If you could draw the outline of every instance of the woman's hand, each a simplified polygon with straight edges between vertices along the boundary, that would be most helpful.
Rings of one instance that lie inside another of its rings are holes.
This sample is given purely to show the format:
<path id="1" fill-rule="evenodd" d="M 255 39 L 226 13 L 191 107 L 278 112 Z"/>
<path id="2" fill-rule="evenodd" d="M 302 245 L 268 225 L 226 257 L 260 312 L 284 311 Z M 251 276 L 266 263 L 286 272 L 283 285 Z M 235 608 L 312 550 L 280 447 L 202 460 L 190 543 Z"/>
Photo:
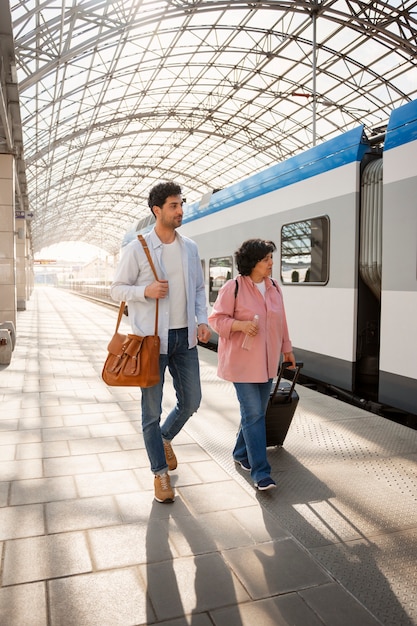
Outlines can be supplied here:
<path id="1" fill-rule="evenodd" d="M 286 352 L 288 353 L 283 353 L 283 362 L 290 362 L 291 364 L 291 368 L 289 369 L 294 369 L 296 368 L 296 364 L 295 357 L 293 353 L 294 352 Z"/>
<path id="2" fill-rule="evenodd" d="M 243 320 L 245 321 L 234 320 L 230 331 L 235 332 L 240 331 L 247 335 L 251 336 L 255 336 L 259 331 L 258 324 L 252 320 Z"/>
<path id="3" fill-rule="evenodd" d="M 243 331 L 244 333 L 250 336 L 256 336 L 259 330 L 259 328 L 258 323 L 251 320 L 249 321 L 243 322 L 245 325 L 245 327 Z"/>

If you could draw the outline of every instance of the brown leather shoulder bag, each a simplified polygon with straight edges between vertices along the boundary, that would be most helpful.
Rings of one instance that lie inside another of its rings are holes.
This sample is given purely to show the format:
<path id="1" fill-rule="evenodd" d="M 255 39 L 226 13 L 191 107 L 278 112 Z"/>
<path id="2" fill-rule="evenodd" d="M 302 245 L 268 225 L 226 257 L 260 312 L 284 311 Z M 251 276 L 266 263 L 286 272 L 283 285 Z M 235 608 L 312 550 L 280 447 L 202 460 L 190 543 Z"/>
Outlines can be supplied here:
<path id="1" fill-rule="evenodd" d="M 158 335 L 158 298 L 156 302 L 154 334 L 149 336 L 141 336 L 130 334 L 125 335 L 119 332 L 119 327 L 125 307 L 125 302 L 121 302 L 115 332 L 108 346 L 108 355 L 104 364 L 102 375 L 104 382 L 110 386 L 126 386 L 149 387 L 156 385 L 160 379 L 159 367 L 160 339 Z M 138 235 L 146 254 L 156 280 L 159 280 L 145 240 L 142 235 Z"/>

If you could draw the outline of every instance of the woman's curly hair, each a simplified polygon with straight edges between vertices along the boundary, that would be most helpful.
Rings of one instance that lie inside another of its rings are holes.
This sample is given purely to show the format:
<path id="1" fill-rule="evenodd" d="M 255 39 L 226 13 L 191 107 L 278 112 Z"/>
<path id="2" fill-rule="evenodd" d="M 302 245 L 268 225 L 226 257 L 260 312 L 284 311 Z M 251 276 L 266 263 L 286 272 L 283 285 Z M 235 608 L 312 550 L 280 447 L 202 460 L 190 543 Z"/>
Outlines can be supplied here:
<path id="1" fill-rule="evenodd" d="M 242 243 L 239 249 L 235 253 L 235 260 L 239 273 L 244 276 L 250 275 L 256 264 L 267 256 L 267 255 L 276 251 L 276 245 L 272 241 L 260 239 L 249 239 Z"/>

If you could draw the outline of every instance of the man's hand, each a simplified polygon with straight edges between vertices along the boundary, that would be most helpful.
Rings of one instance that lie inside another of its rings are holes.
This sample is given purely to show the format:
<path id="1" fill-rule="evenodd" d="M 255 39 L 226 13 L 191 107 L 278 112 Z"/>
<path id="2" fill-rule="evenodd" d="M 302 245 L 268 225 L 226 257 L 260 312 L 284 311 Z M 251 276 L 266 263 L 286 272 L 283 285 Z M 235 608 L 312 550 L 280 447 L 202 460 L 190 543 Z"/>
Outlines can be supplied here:
<path id="1" fill-rule="evenodd" d="M 168 293 L 168 280 L 161 279 L 150 284 L 146 286 L 144 293 L 145 297 L 156 299 L 160 299 L 166 297 Z"/>
<path id="2" fill-rule="evenodd" d="M 207 343 L 209 340 L 211 336 L 211 332 L 207 325 L 203 323 L 198 326 L 197 336 L 198 340 L 202 343 Z"/>

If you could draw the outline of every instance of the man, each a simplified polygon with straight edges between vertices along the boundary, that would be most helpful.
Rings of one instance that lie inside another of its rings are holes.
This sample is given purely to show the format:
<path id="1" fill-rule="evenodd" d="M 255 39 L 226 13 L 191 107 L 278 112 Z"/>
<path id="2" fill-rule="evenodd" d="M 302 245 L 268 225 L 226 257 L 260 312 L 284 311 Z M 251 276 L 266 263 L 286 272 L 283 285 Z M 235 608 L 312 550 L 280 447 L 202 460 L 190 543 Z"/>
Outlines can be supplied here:
<path id="1" fill-rule="evenodd" d="M 182 225 L 183 205 L 181 187 L 173 182 L 159 183 L 151 189 L 148 200 L 149 206 L 156 219 L 155 227 L 145 237 L 159 280 L 155 279 L 140 241 L 136 239 L 129 244 L 123 253 L 111 287 L 111 295 L 114 300 L 127 302 L 132 330 L 134 334 L 145 336 L 154 334 L 155 304 L 159 299 L 159 316 L 158 333 L 161 341 L 160 360 L 160 382 L 155 386 L 142 389 L 142 428 L 144 440 L 154 478 L 155 499 L 159 502 L 174 502 L 174 492 L 171 486 L 168 471 L 176 469 L 177 461 L 171 442 L 194 412 L 200 407 L 201 395 L 197 341 L 207 343 L 211 334 L 207 321 L 207 308 L 203 273 L 197 247 L 193 241 L 180 235 L 175 230 Z M 164 379 L 166 366 L 172 376 L 177 402 L 161 426 L 160 422 Z"/>

